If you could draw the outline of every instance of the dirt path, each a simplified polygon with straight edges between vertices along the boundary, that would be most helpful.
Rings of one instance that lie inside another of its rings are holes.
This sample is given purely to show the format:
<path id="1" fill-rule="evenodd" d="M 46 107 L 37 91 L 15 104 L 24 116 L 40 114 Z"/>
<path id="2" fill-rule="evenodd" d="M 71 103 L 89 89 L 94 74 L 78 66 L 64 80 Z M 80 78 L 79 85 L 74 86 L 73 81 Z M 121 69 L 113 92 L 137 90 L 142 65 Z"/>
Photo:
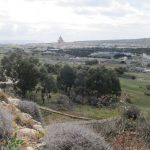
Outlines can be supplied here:
<path id="1" fill-rule="evenodd" d="M 39 106 L 40 109 L 51 112 L 52 113 L 53 113 L 65 116 L 70 117 L 74 119 L 88 120 L 92 120 L 94 119 L 85 117 L 77 116 L 65 113 L 58 111 L 45 107 Z"/>

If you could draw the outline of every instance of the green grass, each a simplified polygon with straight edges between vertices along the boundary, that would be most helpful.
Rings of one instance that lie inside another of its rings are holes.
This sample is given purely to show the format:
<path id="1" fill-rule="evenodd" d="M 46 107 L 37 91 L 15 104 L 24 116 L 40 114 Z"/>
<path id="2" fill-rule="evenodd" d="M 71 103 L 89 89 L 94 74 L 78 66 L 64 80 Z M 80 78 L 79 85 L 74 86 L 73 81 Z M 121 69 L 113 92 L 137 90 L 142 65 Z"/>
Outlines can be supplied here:
<path id="1" fill-rule="evenodd" d="M 119 113 L 119 108 L 112 109 L 110 108 L 99 108 L 92 106 L 88 105 L 84 105 L 74 104 L 74 106 L 73 110 L 70 111 L 70 110 L 64 112 L 66 113 L 75 115 L 79 116 L 83 116 L 95 119 L 101 119 L 113 117 L 117 116 Z M 60 93 L 55 93 L 51 94 L 52 98 L 48 101 L 45 101 L 45 104 L 39 104 L 53 109 L 56 109 L 57 111 L 57 106 L 56 99 L 59 97 Z M 43 112 L 43 113 L 46 118 L 49 114 L 50 116 L 48 117 L 53 117 L 51 116 L 55 115 L 47 112 Z"/>
<path id="2" fill-rule="evenodd" d="M 77 105 L 75 109 L 75 112 L 81 115 L 97 119 L 101 119 L 113 117 L 117 116 L 119 113 L 119 109 L 115 108 L 117 109 L 103 108 L 97 108 L 92 106 L 86 105 Z"/>
<path id="3" fill-rule="evenodd" d="M 149 109 L 150 107 L 150 96 L 145 95 L 144 92 L 149 91 L 146 89 L 146 85 L 149 84 L 150 84 L 150 75 L 142 73 L 134 74 L 136 73 L 131 73 L 131 74 L 136 76 L 136 79 L 135 80 L 129 79 L 120 78 L 121 85 L 122 89 L 122 91 L 128 94 L 130 98 L 133 103 L 134 104 L 142 108 L 143 109 Z"/>

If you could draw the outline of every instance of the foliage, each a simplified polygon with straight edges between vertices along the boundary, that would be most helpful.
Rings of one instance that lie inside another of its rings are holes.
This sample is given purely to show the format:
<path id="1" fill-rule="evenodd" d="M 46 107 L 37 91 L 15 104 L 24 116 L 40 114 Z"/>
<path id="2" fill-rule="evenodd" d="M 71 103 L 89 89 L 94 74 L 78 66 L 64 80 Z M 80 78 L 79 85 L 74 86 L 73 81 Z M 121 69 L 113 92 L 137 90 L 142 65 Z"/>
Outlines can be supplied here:
<path id="1" fill-rule="evenodd" d="M 0 68 L 0 81 L 5 82 L 6 80 L 6 76 L 5 76 L 3 68 Z"/>
<path id="2" fill-rule="evenodd" d="M 62 124 L 58 124 L 52 125 L 48 127 L 47 133 L 44 139 L 45 142 L 48 149 L 63 150 L 88 150 L 86 149 L 93 150 L 107 150 L 111 149 L 110 147 L 104 140 L 101 136 L 93 132 L 92 130 L 88 129 L 87 128 L 80 125 L 74 125 L 70 123 L 66 123 Z"/>
<path id="3" fill-rule="evenodd" d="M 136 76 L 134 75 L 127 74 L 123 74 L 121 77 L 128 79 L 130 79 L 135 80 L 136 78 Z"/>
<path id="4" fill-rule="evenodd" d="M 19 139 L 15 136 L 13 137 L 8 139 L 5 145 L 4 146 L 4 150 L 19 150 L 21 145 L 23 144 L 23 141 Z"/>
<path id="5" fill-rule="evenodd" d="M 101 67 L 103 68 L 89 69 L 88 73 L 87 71 L 86 87 L 88 95 L 95 96 L 99 97 L 103 95 L 116 95 L 116 96 L 120 95 L 121 89 L 120 85 L 119 80 L 115 72 L 111 70 L 105 69 L 107 68 Z"/>
<path id="6" fill-rule="evenodd" d="M 43 123 L 43 119 L 41 113 L 41 112 L 37 104 L 33 102 L 27 101 L 20 101 L 18 105 L 18 107 L 22 112 L 30 114 L 33 118 L 34 119 L 39 122 Z"/>
<path id="7" fill-rule="evenodd" d="M 33 88 L 37 85 L 38 81 L 38 78 L 39 74 L 38 69 L 35 63 L 32 58 L 27 58 L 29 59 L 25 59 L 21 61 L 18 68 L 19 68 L 18 71 L 18 77 L 17 88 L 18 86 L 21 90 L 23 95 L 25 95 L 27 91 L 29 91 L 33 89 L 35 89 Z"/>
<path id="8" fill-rule="evenodd" d="M 55 74 L 59 74 L 60 71 L 62 66 L 58 64 L 52 65 L 54 64 L 44 64 L 44 65 L 46 68 L 49 74 L 50 73 Z"/>
<path id="9" fill-rule="evenodd" d="M 123 118 L 128 119 L 135 120 L 139 118 L 140 116 L 140 110 L 135 106 L 129 106 L 129 107 L 124 109 L 122 114 Z"/>
<path id="10" fill-rule="evenodd" d="M 150 92 L 147 91 L 143 93 L 147 96 L 150 96 Z"/>
<path id="11" fill-rule="evenodd" d="M 57 89 L 56 83 L 55 80 L 52 75 L 49 75 L 45 70 L 45 73 L 42 69 L 40 72 L 41 72 L 40 76 L 40 80 L 42 88 L 47 92 L 49 93 L 53 91 L 56 91 Z"/>
<path id="12" fill-rule="evenodd" d="M 89 127 L 93 129 L 96 133 L 100 133 L 101 135 L 107 139 L 110 139 L 114 137 L 121 131 L 122 131 L 122 122 L 120 118 L 118 116 L 117 118 L 113 118 L 105 120 L 93 121 L 90 122 Z"/>
<path id="13" fill-rule="evenodd" d="M 45 96 L 46 94 L 48 98 L 49 97 L 51 96 L 49 95 L 48 97 L 48 92 L 49 93 L 53 92 L 51 91 L 56 92 L 57 91 L 57 87 L 56 82 L 52 75 L 49 75 L 46 68 L 45 67 L 41 67 L 40 72 L 40 82 L 41 88 L 40 86 L 41 90 L 41 97 L 43 101 L 43 105 L 45 102 L 44 94 Z"/>
<path id="14" fill-rule="evenodd" d="M 140 134 L 138 135 L 146 142 L 144 143 L 150 147 L 150 112 L 149 112 L 145 115 L 147 116 L 142 116 L 138 119 L 136 132 Z"/>
<path id="15" fill-rule="evenodd" d="M 11 114 L 8 110 L 1 107 L 0 112 L 0 138 L 4 138 L 11 137 L 13 131 L 13 127 L 12 124 L 13 118 Z"/>
<path id="16" fill-rule="evenodd" d="M 71 88 L 74 83 L 75 77 L 76 76 L 75 73 L 74 69 L 67 65 L 65 65 L 61 70 L 59 75 L 57 79 L 58 85 L 59 83 L 61 87 L 59 87 L 67 92 L 68 88 Z"/>
<path id="17" fill-rule="evenodd" d="M 101 104 L 104 102 L 102 98 L 102 101 L 101 101 L 97 99 L 101 97 L 107 95 L 108 100 L 107 102 L 111 100 L 112 99 L 111 97 L 115 95 L 116 96 L 120 96 L 121 90 L 119 79 L 115 71 L 106 69 L 105 67 L 91 68 L 82 67 L 76 68 L 72 68 L 68 66 L 65 66 L 60 73 L 60 75 L 57 80 L 59 85 L 59 88 L 65 92 L 67 95 L 69 91 L 69 93 L 70 97 L 76 102 L 84 104 L 85 102 L 94 105 L 97 105 L 98 102 L 101 102 Z M 94 102 L 93 100 L 89 100 L 93 97 L 95 97 Z M 106 104 L 106 100 L 105 98 L 105 102 Z"/>
<path id="18" fill-rule="evenodd" d="M 149 84 L 147 85 L 146 86 L 147 90 L 150 90 L 150 84 Z"/>
<path id="19" fill-rule="evenodd" d="M 85 61 L 85 65 L 95 65 L 99 63 L 98 60 L 94 59 L 95 60 L 91 60 Z"/>
<path id="20" fill-rule="evenodd" d="M 58 108 L 61 110 L 72 110 L 73 106 L 73 104 L 69 98 L 68 96 L 64 95 L 60 95 L 57 99 Z"/>
<path id="21" fill-rule="evenodd" d="M 120 76 L 124 74 L 127 70 L 127 68 L 125 67 L 118 67 L 120 68 L 115 68 L 116 73 Z"/>
<path id="22" fill-rule="evenodd" d="M 81 95 L 77 95 L 74 97 L 74 101 L 79 104 L 88 104 L 88 98 Z"/>
<path id="23" fill-rule="evenodd" d="M 15 53 L 13 53 L 7 57 L 4 57 L 1 62 L 6 75 L 11 78 L 15 85 L 15 86 L 21 90 L 21 93 L 24 97 L 26 93 L 26 92 L 31 90 L 35 88 L 35 87 L 38 82 L 39 71 L 38 70 L 38 64 L 39 64 L 38 60 L 31 57 L 29 57 Z"/>
<path id="24" fill-rule="evenodd" d="M 84 96 L 84 95 L 93 96 L 99 97 L 103 95 L 119 95 L 121 91 L 121 89 L 120 85 L 119 80 L 116 74 L 113 70 L 109 70 L 103 67 L 99 68 L 93 68 L 86 70 L 83 69 L 78 71 L 77 73 L 74 88 L 75 86 L 75 92 Z"/>

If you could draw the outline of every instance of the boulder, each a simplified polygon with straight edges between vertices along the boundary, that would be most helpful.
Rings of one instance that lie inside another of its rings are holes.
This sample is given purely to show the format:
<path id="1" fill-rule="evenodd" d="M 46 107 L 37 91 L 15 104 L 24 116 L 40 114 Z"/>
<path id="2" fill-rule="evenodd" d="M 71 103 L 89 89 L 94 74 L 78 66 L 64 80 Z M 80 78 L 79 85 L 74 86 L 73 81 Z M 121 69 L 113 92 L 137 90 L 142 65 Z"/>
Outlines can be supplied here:
<path id="1" fill-rule="evenodd" d="M 17 132 L 17 137 L 20 139 L 27 139 L 36 140 L 38 138 L 37 135 L 37 131 L 35 129 L 25 128 L 20 128 Z"/>
<path id="2" fill-rule="evenodd" d="M 38 131 L 39 131 L 39 132 L 44 134 L 44 130 L 42 126 L 43 125 L 39 125 L 35 124 L 34 126 L 33 124 L 33 129 L 34 129 Z"/>
<path id="3" fill-rule="evenodd" d="M 18 105 L 20 101 L 20 100 L 16 98 L 12 98 L 11 97 L 7 98 L 8 103 L 13 105 L 18 106 Z"/>

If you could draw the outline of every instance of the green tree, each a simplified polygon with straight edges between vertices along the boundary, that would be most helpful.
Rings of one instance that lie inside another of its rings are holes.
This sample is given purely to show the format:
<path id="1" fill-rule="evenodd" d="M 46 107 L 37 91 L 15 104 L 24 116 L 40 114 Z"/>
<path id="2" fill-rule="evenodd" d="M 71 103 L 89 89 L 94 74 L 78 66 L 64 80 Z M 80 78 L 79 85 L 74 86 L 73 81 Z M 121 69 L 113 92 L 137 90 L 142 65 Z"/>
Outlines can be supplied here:
<path id="1" fill-rule="evenodd" d="M 16 85 L 21 91 L 23 96 L 25 96 L 27 91 L 30 91 L 34 89 L 38 82 L 39 74 L 38 66 L 36 64 L 32 59 L 33 58 L 28 58 L 30 59 L 24 59 L 19 62 L 17 71 L 18 77 L 18 79 Z"/>
<path id="2" fill-rule="evenodd" d="M 120 83 L 118 78 L 116 74 L 113 70 L 109 70 L 103 67 L 100 68 L 92 69 L 89 70 L 87 74 L 86 85 L 87 90 L 89 95 L 95 96 L 99 97 L 105 95 L 119 95 L 120 91 L 121 93 Z"/>
<path id="3" fill-rule="evenodd" d="M 125 67 L 117 67 L 119 68 L 115 68 L 115 70 L 118 75 L 119 76 L 123 75 L 126 71 L 127 73 L 127 68 Z"/>
<path id="4" fill-rule="evenodd" d="M 39 70 L 38 68 L 39 64 L 38 60 L 31 57 L 29 57 L 21 55 L 14 53 L 11 54 L 11 55 L 2 59 L 2 66 L 5 71 L 5 73 L 8 77 L 12 78 L 11 79 L 14 83 L 15 88 L 18 88 L 20 90 L 23 97 L 26 95 L 26 92 L 34 89 L 38 82 L 39 74 Z"/>
<path id="5" fill-rule="evenodd" d="M 61 70 L 59 75 L 57 79 L 59 85 L 60 83 L 60 86 L 58 86 L 66 92 L 68 92 L 68 90 L 70 90 L 72 86 L 73 85 L 75 80 L 76 74 L 74 69 L 67 65 L 65 65 Z"/>
<path id="6" fill-rule="evenodd" d="M 47 69 L 44 67 L 43 66 L 40 70 L 40 77 L 41 91 L 41 97 L 44 105 L 45 101 L 45 97 L 44 99 L 45 95 L 49 98 L 50 96 L 50 94 L 53 90 L 54 92 L 57 91 L 57 88 L 55 80 L 53 76 L 48 74 Z"/>
<path id="7" fill-rule="evenodd" d="M 100 68 L 92 68 L 87 70 L 81 69 L 78 71 L 77 72 L 75 82 L 74 89 L 76 93 L 81 95 L 83 96 L 87 95 L 88 96 L 93 96 L 100 97 L 106 95 L 114 95 L 118 96 L 120 94 L 121 90 L 119 79 L 115 71 L 106 69 L 107 68 L 102 67 Z"/>
<path id="8" fill-rule="evenodd" d="M 0 68 L 0 81 L 5 82 L 6 80 L 6 76 L 5 76 L 3 68 Z"/>

